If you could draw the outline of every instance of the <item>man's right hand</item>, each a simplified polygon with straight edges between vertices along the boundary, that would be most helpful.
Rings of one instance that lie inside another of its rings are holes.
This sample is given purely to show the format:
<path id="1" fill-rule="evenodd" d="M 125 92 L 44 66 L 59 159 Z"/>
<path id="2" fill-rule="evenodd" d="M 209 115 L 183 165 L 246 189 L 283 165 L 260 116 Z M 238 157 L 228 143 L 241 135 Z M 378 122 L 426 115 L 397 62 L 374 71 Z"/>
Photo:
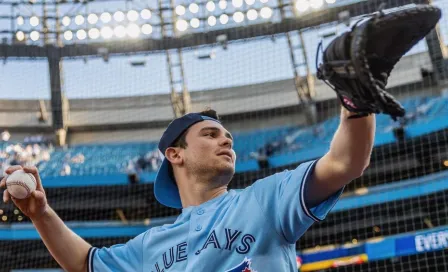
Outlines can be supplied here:
<path id="1" fill-rule="evenodd" d="M 36 190 L 26 199 L 19 200 L 11 196 L 6 189 L 3 193 L 3 199 L 6 203 L 10 198 L 18 208 L 27 216 L 32 220 L 41 238 L 48 250 L 64 271 L 88 271 L 87 265 L 88 254 L 89 250 L 92 246 L 67 227 L 64 223 L 47 203 L 47 199 L 36 167 L 30 167 L 12 166 L 6 170 L 6 174 L 9 175 L 18 170 L 22 169 L 26 172 L 31 174 L 36 178 L 37 184 Z M 0 188 L 6 188 L 6 177 L 0 183 Z"/>
<path id="2" fill-rule="evenodd" d="M 1 180 L 0 184 L 0 188 L 5 188 L 3 195 L 3 200 L 5 204 L 11 199 L 16 206 L 21 210 L 24 215 L 28 217 L 33 221 L 40 219 L 44 215 L 48 208 L 46 195 L 43 187 L 41 181 L 38 171 L 36 167 L 22 167 L 18 165 L 9 167 L 6 171 L 6 176 Z M 25 199 L 18 199 L 11 196 L 6 188 L 6 180 L 9 175 L 16 171 L 23 169 L 27 173 L 32 174 L 35 178 L 37 182 L 36 190 L 31 194 L 31 196 Z"/>

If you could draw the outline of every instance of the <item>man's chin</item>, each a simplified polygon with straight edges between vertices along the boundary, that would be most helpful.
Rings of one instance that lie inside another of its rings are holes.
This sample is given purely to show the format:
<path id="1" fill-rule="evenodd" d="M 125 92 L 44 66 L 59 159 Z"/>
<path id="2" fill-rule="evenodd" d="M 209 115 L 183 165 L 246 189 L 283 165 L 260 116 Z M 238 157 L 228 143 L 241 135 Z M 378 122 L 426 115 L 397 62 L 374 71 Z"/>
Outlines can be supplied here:
<path id="1" fill-rule="evenodd" d="M 233 164 L 220 164 L 218 168 L 221 173 L 221 175 L 226 175 L 233 176 L 235 172 L 235 168 Z"/>

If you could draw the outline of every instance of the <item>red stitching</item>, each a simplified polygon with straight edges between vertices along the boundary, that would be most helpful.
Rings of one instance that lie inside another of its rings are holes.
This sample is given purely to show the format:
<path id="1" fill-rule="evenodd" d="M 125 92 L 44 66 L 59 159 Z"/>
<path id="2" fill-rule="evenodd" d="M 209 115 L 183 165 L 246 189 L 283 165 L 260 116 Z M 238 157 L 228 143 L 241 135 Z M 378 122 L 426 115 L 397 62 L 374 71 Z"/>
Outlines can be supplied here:
<path id="1" fill-rule="evenodd" d="M 33 175 L 29 173 L 27 173 L 31 178 L 31 179 L 34 183 L 37 189 L 37 182 L 34 176 L 35 175 Z"/>
<path id="2" fill-rule="evenodd" d="M 8 189 L 10 185 L 17 185 L 21 186 L 26 189 L 27 193 L 26 197 L 25 198 L 29 197 L 31 193 L 29 188 L 26 183 L 22 182 L 24 181 L 17 180 L 13 180 L 15 181 L 8 181 L 7 184 Z"/>

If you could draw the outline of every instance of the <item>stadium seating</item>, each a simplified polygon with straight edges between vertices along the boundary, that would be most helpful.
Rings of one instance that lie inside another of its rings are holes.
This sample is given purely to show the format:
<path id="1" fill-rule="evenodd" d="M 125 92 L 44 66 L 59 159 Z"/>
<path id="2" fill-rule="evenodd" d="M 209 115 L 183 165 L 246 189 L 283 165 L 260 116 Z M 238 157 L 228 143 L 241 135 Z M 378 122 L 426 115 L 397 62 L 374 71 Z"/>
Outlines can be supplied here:
<path id="1" fill-rule="evenodd" d="M 71 175 L 81 176 L 84 175 L 104 175 L 122 172 L 125 168 L 128 161 L 133 159 L 137 156 L 144 155 L 148 152 L 156 148 L 156 143 L 152 142 L 145 143 L 135 143 L 113 144 L 103 144 L 79 145 L 71 147 L 66 150 L 61 149 L 57 150 L 52 153 L 52 159 L 48 162 L 41 164 L 40 169 L 42 176 L 58 176 L 64 162 L 65 158 L 77 155 L 78 154 L 83 154 L 85 158 L 85 163 L 74 163 L 70 164 L 71 168 Z"/>
<path id="2" fill-rule="evenodd" d="M 427 254 L 441 249 L 437 247 L 422 248 L 414 246 L 415 239 L 445 235 L 447 231 L 446 209 L 431 209 L 444 206 L 448 194 L 446 182 L 447 170 L 439 173 L 428 174 L 404 180 L 400 177 L 392 182 L 373 186 L 370 182 L 364 190 L 347 191 L 323 223 L 313 225 L 297 244 L 298 254 L 302 267 L 302 271 L 313 271 L 337 266 L 342 264 L 356 263 L 361 267 L 362 263 L 386 260 L 390 258 L 423 252 Z M 53 201 L 52 206 L 64 215 L 64 219 L 72 229 L 90 242 L 105 246 L 124 242 L 152 226 L 168 223 L 175 219 L 174 215 L 158 205 L 153 198 L 149 183 L 129 187 L 111 186 L 127 184 L 124 172 L 128 161 L 157 148 L 157 142 L 129 143 L 76 145 L 65 149 L 56 149 L 51 155 L 51 160 L 40 164 L 41 175 L 45 177 L 44 184 L 50 197 Z M 273 142 L 284 141 L 288 144 L 272 153 L 273 166 L 285 165 L 323 152 L 328 146 L 339 123 L 339 116 L 335 116 L 311 127 L 284 126 L 246 132 L 232 132 L 235 139 L 234 148 L 238 155 L 239 165 L 249 164 L 255 160 L 249 154 L 258 150 Z M 407 111 L 407 122 L 402 122 L 412 137 L 437 131 L 447 128 L 448 97 L 415 97 L 401 101 Z M 0 247 L 25 249 L 31 247 L 46 252 L 42 247 L 37 246 L 38 233 L 29 229 L 33 226 L 20 221 L 0 228 Z M 391 130 L 401 124 L 384 115 L 377 115 L 377 146 L 394 140 Z M 124 225 L 117 220 L 113 212 L 116 206 L 120 207 L 129 218 L 151 218 L 148 224 L 131 222 Z M 71 177 L 65 177 L 61 183 L 60 171 L 64 163 L 78 154 L 84 154 L 85 163 L 71 163 Z M 75 198 L 76 194 L 82 196 L 84 207 L 78 206 L 75 211 L 68 209 L 65 198 Z M 36 265 L 41 260 L 36 257 L 31 264 Z M 119 197 L 125 190 L 130 196 Z M 86 222 L 78 222 L 78 218 L 83 218 Z M 419 203 L 418 210 L 412 205 Z M 48 255 L 40 254 L 45 258 L 50 259 Z M 19 265 L 17 260 L 10 265 Z M 296 151 L 290 148 L 296 144 Z M 2 144 L 1 149 L 8 145 Z M 96 208 L 101 203 L 101 209 Z M 348 219 L 351 225 L 346 225 Z"/>
<path id="3" fill-rule="evenodd" d="M 327 149 L 339 122 L 339 117 L 335 116 L 313 126 L 303 127 L 285 126 L 262 129 L 246 132 L 233 132 L 235 140 L 234 148 L 238 156 L 237 170 L 243 171 L 259 169 L 254 159 L 251 155 L 252 152 L 257 152 L 271 143 L 278 142 L 284 143 L 271 154 L 273 167 L 290 164 L 296 162 L 298 157 L 304 160 L 319 156 Z M 70 163 L 71 171 L 70 175 L 76 176 L 105 175 L 124 173 L 128 162 L 158 147 L 156 142 L 144 142 L 140 143 L 90 144 L 72 146 L 66 149 L 56 149 L 51 155 L 51 161 L 42 162 L 39 166 L 42 177 L 54 177 L 59 176 L 65 162 L 68 162 L 70 158 L 78 154 L 83 154 L 85 158 L 85 163 Z M 402 105 L 407 109 L 406 125 L 409 129 L 409 135 L 413 137 L 442 129 L 448 125 L 442 117 L 448 115 L 448 97 L 419 96 L 401 100 Z M 377 130 L 376 145 L 388 143 L 395 140 L 391 131 L 400 124 L 385 115 L 377 115 Z M 4 149 L 8 143 L 0 143 L 0 149 Z M 303 157 L 303 152 L 307 153 L 307 157 Z"/>
<path id="4" fill-rule="evenodd" d="M 251 152 L 255 152 L 276 141 L 286 143 L 273 153 L 272 166 L 286 165 L 296 162 L 301 156 L 301 148 L 311 158 L 306 157 L 302 159 L 309 159 L 321 155 L 328 146 L 339 123 L 339 116 L 335 116 L 315 125 L 307 127 L 299 127 L 287 126 L 256 130 L 248 132 L 232 132 L 235 139 L 234 148 L 238 157 L 237 170 L 257 170 L 255 159 L 250 156 Z M 41 164 L 40 169 L 42 176 L 59 176 L 66 157 L 82 153 L 85 157 L 85 163 L 79 164 L 71 164 L 71 175 L 77 176 L 90 175 L 104 175 L 124 173 L 128 162 L 137 157 L 157 148 L 157 142 L 146 142 L 140 143 L 94 144 L 73 146 L 67 149 L 60 149 L 53 152 L 50 161 Z M 441 116 L 448 115 L 448 97 L 419 96 L 401 100 L 402 105 L 407 109 L 406 126 L 418 130 L 418 134 L 429 133 L 448 126 Z M 397 127 L 399 123 L 392 120 L 388 115 L 377 115 L 377 134 L 376 145 L 387 143 L 395 140 L 392 133 L 393 128 Z M 295 151 L 291 151 L 293 145 Z M 411 132 L 412 137 L 416 134 Z M 291 161 L 292 157 L 296 161 Z"/>

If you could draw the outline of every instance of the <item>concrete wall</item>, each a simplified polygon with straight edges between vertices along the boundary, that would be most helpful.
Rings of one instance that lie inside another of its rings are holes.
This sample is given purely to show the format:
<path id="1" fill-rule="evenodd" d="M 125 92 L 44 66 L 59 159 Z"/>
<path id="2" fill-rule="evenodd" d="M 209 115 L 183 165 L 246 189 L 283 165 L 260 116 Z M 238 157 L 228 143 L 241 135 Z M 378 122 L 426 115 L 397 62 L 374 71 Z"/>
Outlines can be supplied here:
<path id="1" fill-rule="evenodd" d="M 158 141 L 162 135 L 164 130 L 161 128 L 155 128 L 151 129 L 143 129 L 121 130 L 117 130 L 113 131 L 109 130 L 101 131 L 96 131 L 74 132 L 70 133 L 67 140 L 69 144 L 94 143 L 106 143 L 129 142 L 156 141 Z"/>
<path id="2" fill-rule="evenodd" d="M 163 96 L 145 96 L 114 99 L 82 100 L 70 100 L 70 110 L 69 125 L 74 126 L 108 124 L 113 123 L 144 122 L 172 119 L 173 115 L 168 94 Z M 191 92 L 192 105 L 193 111 L 199 111 L 208 106 L 213 108 L 223 115 L 239 112 L 246 112 L 291 106 L 299 103 L 293 79 L 221 89 Z M 428 54 L 420 54 L 404 58 L 396 67 L 389 80 L 388 88 L 422 80 L 420 69 L 424 67 L 430 69 L 431 67 Z M 316 100 L 324 100 L 336 97 L 335 93 L 323 82 L 316 79 Z"/>

